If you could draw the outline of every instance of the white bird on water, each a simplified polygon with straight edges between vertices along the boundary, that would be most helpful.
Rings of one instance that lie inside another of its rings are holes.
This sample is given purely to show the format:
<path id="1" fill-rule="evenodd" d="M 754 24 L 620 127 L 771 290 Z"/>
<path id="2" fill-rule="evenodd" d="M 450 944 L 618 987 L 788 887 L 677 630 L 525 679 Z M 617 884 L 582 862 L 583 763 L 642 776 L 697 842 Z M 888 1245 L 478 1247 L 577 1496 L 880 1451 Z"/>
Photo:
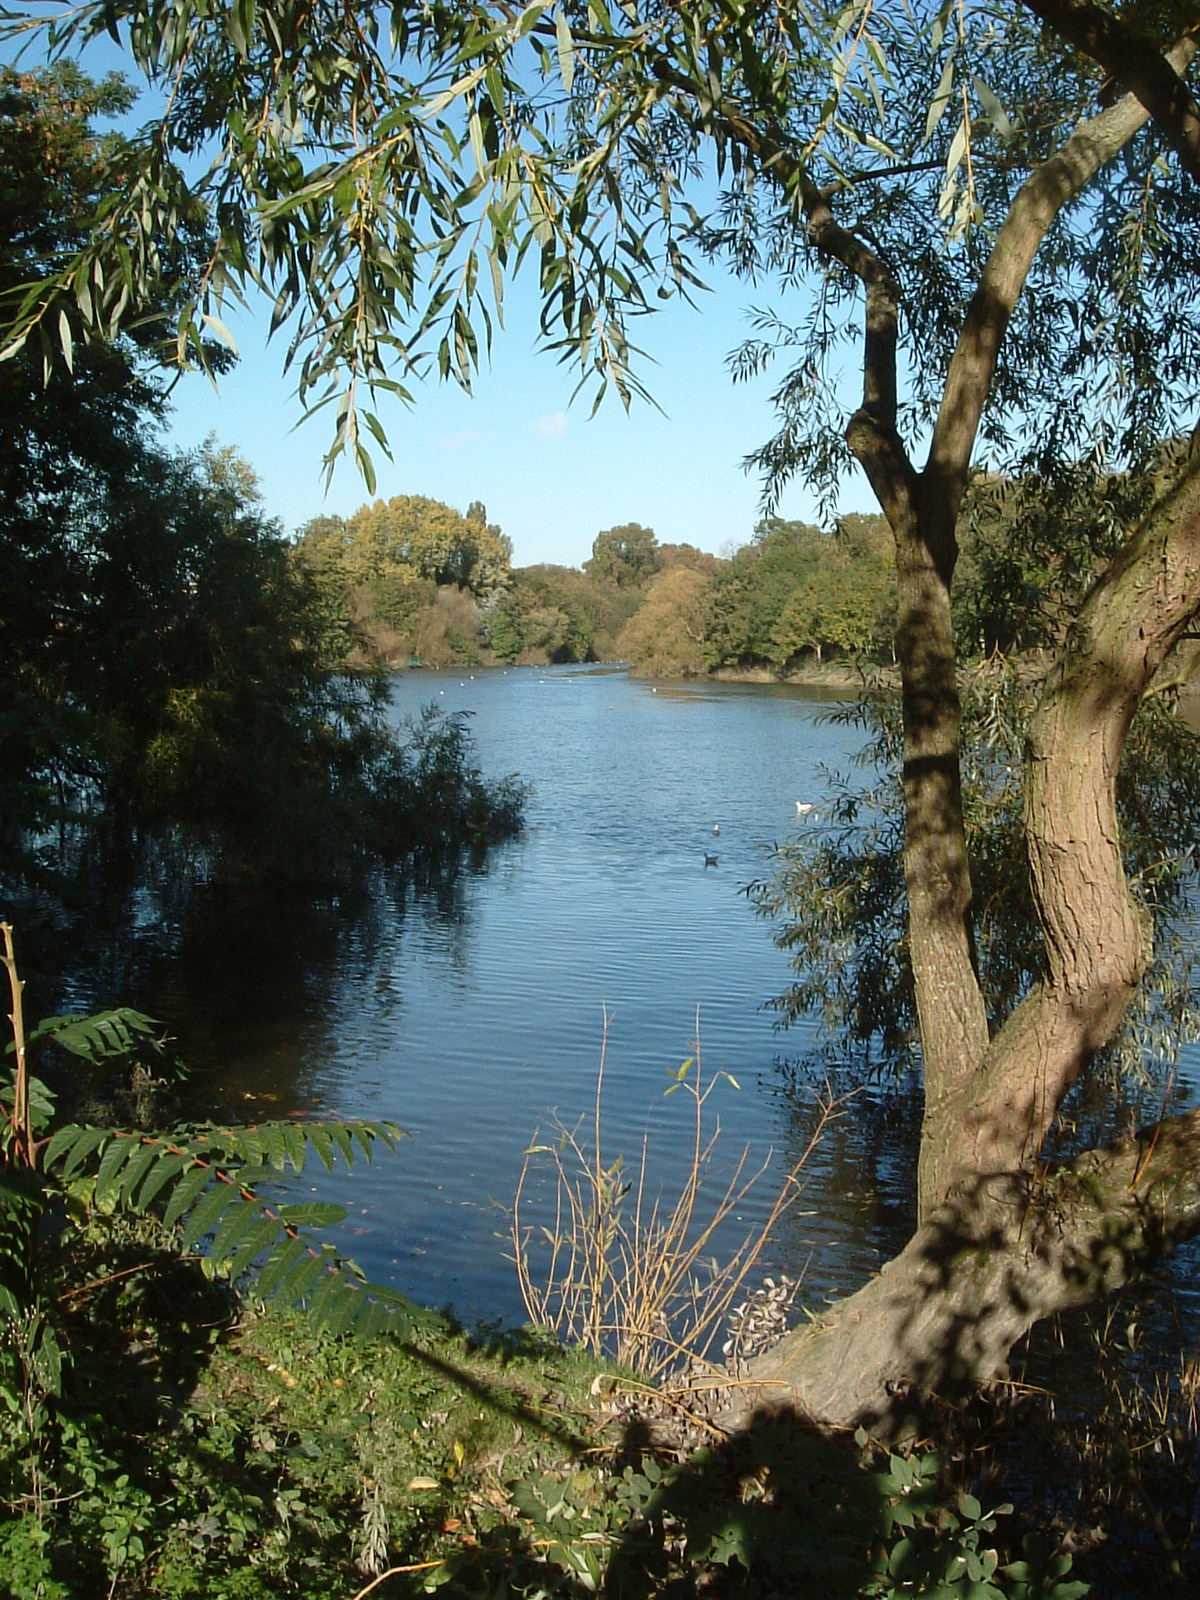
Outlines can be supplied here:
<path id="1" fill-rule="evenodd" d="M 795 804 L 797 815 L 801 817 L 805 817 L 815 812 L 816 808 L 815 803 L 804 802 L 797 800 Z"/>
<path id="2" fill-rule="evenodd" d="M 719 836 L 720 832 L 720 828 L 718 823 L 714 822 L 712 829 L 712 834 L 715 836 Z"/>

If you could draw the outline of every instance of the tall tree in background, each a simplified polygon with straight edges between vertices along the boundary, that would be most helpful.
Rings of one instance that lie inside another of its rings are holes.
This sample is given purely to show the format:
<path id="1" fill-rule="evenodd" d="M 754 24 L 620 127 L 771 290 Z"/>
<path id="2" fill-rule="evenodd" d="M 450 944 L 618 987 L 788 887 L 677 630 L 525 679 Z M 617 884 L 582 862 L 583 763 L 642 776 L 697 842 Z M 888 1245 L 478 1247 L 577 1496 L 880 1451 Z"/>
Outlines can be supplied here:
<path id="1" fill-rule="evenodd" d="M 439 586 L 455 584 L 485 601 L 506 584 L 511 558 L 511 543 L 498 527 L 488 525 L 484 508 L 477 501 L 471 509 L 483 515 L 465 516 L 441 502 L 422 496 L 403 495 L 365 505 L 346 519 L 319 516 L 300 530 L 298 549 L 314 566 L 328 569 L 348 584 L 428 580 Z"/>
<path id="2" fill-rule="evenodd" d="M 636 522 L 601 531 L 593 541 L 591 558 L 584 564 L 584 570 L 594 579 L 612 584 L 619 588 L 630 589 L 642 587 L 658 571 L 660 562 L 658 541 L 653 531 Z"/>
<path id="3" fill-rule="evenodd" d="M 168 230 L 191 202 L 187 163 L 222 142 L 202 187 L 219 234 L 205 295 L 239 280 L 269 287 L 281 321 L 300 310 L 299 381 L 310 400 L 340 394 L 334 445 L 362 458 L 379 419 L 356 405 L 364 384 L 397 391 L 424 361 L 465 384 L 491 335 L 506 270 L 528 264 L 539 278 L 546 342 L 625 395 L 636 390 L 629 328 L 658 295 L 689 292 L 694 245 L 782 286 L 737 364 L 747 374 L 785 357 L 778 432 L 756 455 L 772 487 L 799 471 L 829 491 L 851 459 L 864 469 L 895 537 L 908 923 L 925 1088 L 917 1235 L 875 1281 L 780 1347 L 758 1374 L 775 1391 L 834 1421 L 893 1425 L 924 1391 L 966 1386 L 990 1375 L 1032 1320 L 1116 1286 L 1200 1226 L 1200 1113 L 1192 1112 L 1046 1173 L 1042 1146 L 1064 1098 L 1117 1027 L 1148 963 L 1148 923 L 1126 879 L 1112 794 L 1133 712 L 1200 605 L 1200 450 L 1182 452 L 1072 620 L 1031 725 L 1025 827 L 1046 974 L 993 1035 L 974 957 L 971 876 L 963 821 L 953 593 L 956 524 L 974 461 L 1010 468 L 1098 457 L 1141 469 L 1166 436 L 1190 429 L 1200 355 L 1194 63 L 1200 32 L 1188 0 L 1137 0 L 1122 9 L 1070 0 L 981 8 L 928 0 L 782 6 L 760 0 L 703 0 L 685 9 L 648 4 L 341 8 L 288 1 L 159 9 L 143 0 L 111 0 L 51 26 L 59 43 L 127 25 L 138 63 L 170 91 L 169 112 L 139 143 L 143 174 L 105 211 L 76 262 L 34 290 L 13 320 L 14 340 L 81 324 L 111 332 L 139 296 L 148 217 Z M 829 363 L 849 339 L 862 351 L 862 402 L 847 419 Z M 726 184 L 718 212 L 700 219 L 687 184 L 698 169 Z M 179 321 L 181 349 L 198 348 L 206 304 Z M 794 287 L 812 297 L 788 320 Z"/>

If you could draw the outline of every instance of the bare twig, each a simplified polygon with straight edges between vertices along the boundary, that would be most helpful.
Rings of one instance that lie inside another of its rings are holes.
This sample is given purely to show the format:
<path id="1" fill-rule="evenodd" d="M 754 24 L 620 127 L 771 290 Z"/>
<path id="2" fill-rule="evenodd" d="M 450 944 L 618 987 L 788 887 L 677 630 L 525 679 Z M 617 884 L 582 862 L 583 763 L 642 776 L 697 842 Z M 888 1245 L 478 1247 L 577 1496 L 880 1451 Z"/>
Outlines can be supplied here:
<path id="1" fill-rule="evenodd" d="M 720 1127 L 708 1132 L 704 1107 L 722 1075 L 703 1083 L 699 1042 L 671 1088 L 691 1095 L 691 1148 L 688 1166 L 673 1202 L 652 1181 L 648 1136 L 644 1136 L 637 1171 L 628 1176 L 622 1158 L 610 1161 L 604 1155 L 603 1092 L 609 1020 L 605 1015 L 590 1142 L 581 1139 L 578 1128 L 555 1122 L 551 1140 L 534 1139 L 520 1173 L 512 1214 L 513 1255 L 524 1304 L 532 1322 L 595 1353 L 604 1354 L 653 1377 L 707 1355 L 777 1223 L 798 1196 L 798 1176 L 837 1105 L 831 1098 L 824 1106 L 813 1136 L 763 1220 L 721 1264 L 711 1254 L 716 1233 L 745 1202 L 770 1165 L 770 1154 L 754 1169 L 744 1148 L 720 1191 L 705 1195 Z M 553 1225 L 533 1226 L 526 1220 L 529 1179 L 536 1169 L 548 1166 L 555 1183 Z M 535 1277 L 534 1251 L 544 1255 Z"/>

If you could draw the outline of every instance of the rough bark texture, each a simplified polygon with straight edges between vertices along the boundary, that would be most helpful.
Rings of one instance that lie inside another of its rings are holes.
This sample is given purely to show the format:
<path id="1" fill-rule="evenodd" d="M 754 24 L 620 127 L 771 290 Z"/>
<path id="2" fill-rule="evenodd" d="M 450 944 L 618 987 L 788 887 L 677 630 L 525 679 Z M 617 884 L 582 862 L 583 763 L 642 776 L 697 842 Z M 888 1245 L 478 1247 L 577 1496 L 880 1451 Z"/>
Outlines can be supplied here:
<path id="1" fill-rule="evenodd" d="M 1155 114 L 1181 154 L 1194 136 L 1191 95 L 1175 88 L 1197 51 L 1190 34 L 1168 51 L 1130 64 L 1137 90 L 1080 125 L 1027 179 L 1014 198 L 966 312 L 923 472 L 916 472 L 897 431 L 896 355 L 900 286 L 880 255 L 834 216 L 835 194 L 815 187 L 782 130 L 740 105 L 719 102 L 698 116 L 704 126 L 753 155 L 803 210 L 812 246 L 859 278 L 865 295 L 864 398 L 846 433 L 895 535 L 904 730 L 903 768 L 909 929 L 926 1096 L 918 1176 L 919 1232 L 878 1277 L 811 1328 L 795 1332 L 753 1369 L 763 1396 L 830 1422 L 893 1431 L 912 1419 L 927 1392 L 945 1393 L 983 1381 L 1001 1368 L 1013 1343 L 1039 1318 L 1117 1287 L 1200 1227 L 1200 1112 L 1084 1158 L 1049 1178 L 1035 1175 L 1044 1137 L 1065 1093 L 1114 1034 L 1149 959 L 1147 928 L 1124 879 L 1116 821 L 1114 783 L 1132 716 L 1153 675 L 1200 604 L 1200 459 L 1193 458 L 1092 594 L 1049 681 L 1031 736 L 1027 826 L 1036 899 L 1046 937 L 1048 977 L 990 1041 L 971 941 L 971 890 L 960 789 L 960 716 L 950 598 L 957 553 L 955 531 L 977 434 L 1010 318 L 1045 236 L 1060 214 Z M 1087 0 L 1046 0 L 1046 10 L 1088 12 Z M 663 81 L 689 92 L 674 69 L 664 65 Z"/>
<path id="2" fill-rule="evenodd" d="M 837 1306 L 813 1328 L 793 1333 L 753 1371 L 773 1395 L 829 1422 L 887 1432 L 912 1422 L 927 1390 L 944 1394 L 985 1380 L 999 1369 L 1014 1341 L 1041 1317 L 1108 1292 L 1152 1264 L 1173 1244 L 1200 1231 L 1200 1112 L 1168 1122 L 1048 1175 L 1036 1169 L 1045 1135 L 1063 1097 L 1118 1026 L 1150 954 L 1145 921 L 1124 880 L 1113 789 L 1129 723 L 1149 681 L 1200 605 L 1200 449 L 1196 449 L 1083 608 L 1036 714 L 1030 742 L 1027 829 L 1036 896 L 1047 940 L 1047 977 L 998 1034 L 981 1065 L 925 1122 L 922 1157 L 936 1173 L 943 1193 L 906 1249 L 862 1290 Z"/>
<path id="3" fill-rule="evenodd" d="M 1085 1303 L 1140 1276 L 1175 1245 L 1200 1232 L 1200 1110 L 1086 1155 L 1054 1174 L 1035 1179 L 1011 1174 L 984 1180 L 924 1223 L 907 1247 L 859 1292 L 752 1364 L 747 1406 L 782 1405 L 846 1427 L 863 1425 L 882 1437 L 920 1428 L 933 1395 L 952 1398 L 1002 1373 L 1012 1345 L 1042 1316 Z"/>
<path id="4" fill-rule="evenodd" d="M 1122 863 L 1115 807 L 1116 776 L 1132 716 L 1157 670 L 1200 606 L 1200 450 L 1193 449 L 1173 489 L 1163 496 L 1086 602 L 1044 691 L 1031 731 L 1027 764 L 1026 830 L 1033 885 L 1046 945 L 1047 976 L 997 1035 L 980 1072 L 944 1105 L 944 1114 L 926 1134 L 932 1145 L 926 1154 L 948 1192 L 987 1174 L 1026 1169 L 1036 1160 L 1057 1108 L 1100 1048 L 1112 1038 L 1151 956 L 1146 918 L 1130 895 Z"/>
<path id="5" fill-rule="evenodd" d="M 1200 106 L 1170 61 L 1134 27 L 1090 0 L 1024 0 L 1026 8 L 1052 26 L 1060 36 L 1091 57 L 1122 87 L 1134 94 L 1153 118 L 1191 176 L 1200 182 Z"/>

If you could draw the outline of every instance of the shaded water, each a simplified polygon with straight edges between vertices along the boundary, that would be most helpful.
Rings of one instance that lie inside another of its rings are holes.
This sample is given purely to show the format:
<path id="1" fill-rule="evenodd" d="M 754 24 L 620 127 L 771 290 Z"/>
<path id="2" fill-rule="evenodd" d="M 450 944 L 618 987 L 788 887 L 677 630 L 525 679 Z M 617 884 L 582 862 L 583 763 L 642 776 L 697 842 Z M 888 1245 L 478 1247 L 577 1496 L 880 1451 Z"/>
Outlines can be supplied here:
<path id="1" fill-rule="evenodd" d="M 209 894 L 177 920 L 151 895 L 127 965 L 96 962 L 67 1000 L 82 1009 L 129 999 L 167 1021 L 197 1074 L 190 1091 L 196 1113 L 250 1121 L 287 1114 L 394 1119 L 413 1135 L 368 1171 L 319 1183 L 320 1192 L 353 1208 L 340 1241 L 371 1275 L 428 1304 L 452 1302 L 466 1318 L 524 1319 L 505 1233 L 525 1149 L 552 1111 L 569 1124 L 590 1113 L 606 1021 L 605 1152 L 635 1161 L 646 1137 L 654 1175 L 671 1193 L 690 1155 L 685 1096 L 664 1097 L 671 1071 L 700 1044 L 705 1078 L 728 1072 L 710 1103 L 721 1119 L 724 1172 L 747 1144 L 755 1162 L 775 1150 L 775 1166 L 717 1245 L 728 1249 L 767 1212 L 784 1170 L 805 1146 L 816 1090 L 790 1091 L 782 1063 L 812 1047 L 810 1029 L 778 1033 L 766 1004 L 788 984 L 789 967 L 742 891 L 765 868 L 764 847 L 801 827 L 819 827 L 828 770 L 849 771 L 860 743 L 857 731 L 822 721 L 823 701 L 793 686 L 724 684 L 646 685 L 615 669 L 560 669 L 463 674 L 412 672 L 395 680 L 395 716 L 403 720 L 431 701 L 446 710 L 467 710 L 485 772 L 515 772 L 533 785 L 526 836 L 440 890 L 388 885 L 312 905 Z M 804 1271 L 809 1304 L 854 1285 L 905 1236 L 917 1121 L 903 1101 L 847 1116 L 824 1138 L 807 1167 L 804 1200 L 779 1232 L 764 1268 Z M 799 823 L 795 801 L 816 802 L 818 814 Z"/>

